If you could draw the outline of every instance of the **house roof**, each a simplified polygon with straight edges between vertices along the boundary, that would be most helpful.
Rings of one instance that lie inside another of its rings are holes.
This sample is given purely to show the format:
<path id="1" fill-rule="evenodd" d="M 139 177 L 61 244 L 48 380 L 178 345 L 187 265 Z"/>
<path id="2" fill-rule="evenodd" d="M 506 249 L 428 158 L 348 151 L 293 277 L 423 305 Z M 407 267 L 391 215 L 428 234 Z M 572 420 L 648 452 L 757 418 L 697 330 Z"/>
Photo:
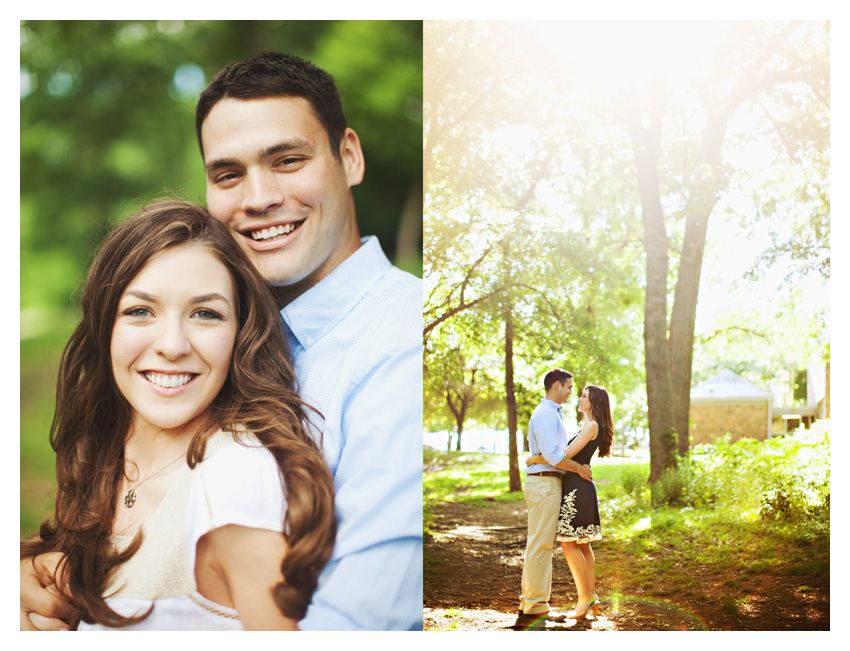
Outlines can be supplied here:
<path id="1" fill-rule="evenodd" d="M 746 380 L 728 369 L 724 369 L 704 382 L 691 389 L 690 395 L 691 401 L 704 401 L 709 402 L 729 400 L 734 401 L 761 401 L 770 400 L 771 393 Z"/>

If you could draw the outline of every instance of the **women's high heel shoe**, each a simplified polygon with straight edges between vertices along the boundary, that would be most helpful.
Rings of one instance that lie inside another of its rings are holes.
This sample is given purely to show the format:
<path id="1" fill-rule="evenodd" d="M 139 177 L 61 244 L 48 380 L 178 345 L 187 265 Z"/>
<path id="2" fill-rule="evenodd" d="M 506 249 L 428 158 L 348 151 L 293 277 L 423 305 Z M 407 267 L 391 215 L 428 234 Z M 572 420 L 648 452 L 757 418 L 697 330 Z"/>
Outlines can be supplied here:
<path id="1" fill-rule="evenodd" d="M 587 608 L 582 611 L 580 607 L 581 602 L 579 601 L 577 604 L 576 609 L 568 612 L 567 617 L 571 619 L 581 619 L 586 618 L 589 613 L 593 607 L 598 602 L 594 601 L 589 602 Z"/>

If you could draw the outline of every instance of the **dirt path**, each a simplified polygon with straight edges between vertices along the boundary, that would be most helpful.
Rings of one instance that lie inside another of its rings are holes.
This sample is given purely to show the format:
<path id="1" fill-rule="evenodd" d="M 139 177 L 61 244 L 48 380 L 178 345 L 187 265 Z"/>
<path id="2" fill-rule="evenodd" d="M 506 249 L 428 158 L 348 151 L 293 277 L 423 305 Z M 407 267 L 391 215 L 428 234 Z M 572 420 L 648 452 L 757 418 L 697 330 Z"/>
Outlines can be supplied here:
<path id="1" fill-rule="evenodd" d="M 517 611 L 526 538 L 526 507 L 524 503 L 493 502 L 484 507 L 470 508 L 462 504 L 442 504 L 435 510 L 434 537 L 426 542 L 426 559 L 424 594 L 424 629 L 460 630 L 829 630 L 829 588 L 799 591 L 802 582 L 793 577 L 770 575 L 760 576 L 744 601 L 734 599 L 741 595 L 725 585 L 725 578 L 702 567 L 688 572 L 694 581 L 687 591 L 657 583 L 644 587 L 630 584 L 629 563 L 635 561 L 619 554 L 613 540 L 594 543 L 597 566 L 597 591 L 602 602 L 600 616 L 594 620 L 568 620 L 564 623 L 518 620 Z M 566 610 L 574 606 L 576 595 L 568 567 L 560 551 L 554 558 L 552 606 Z"/>

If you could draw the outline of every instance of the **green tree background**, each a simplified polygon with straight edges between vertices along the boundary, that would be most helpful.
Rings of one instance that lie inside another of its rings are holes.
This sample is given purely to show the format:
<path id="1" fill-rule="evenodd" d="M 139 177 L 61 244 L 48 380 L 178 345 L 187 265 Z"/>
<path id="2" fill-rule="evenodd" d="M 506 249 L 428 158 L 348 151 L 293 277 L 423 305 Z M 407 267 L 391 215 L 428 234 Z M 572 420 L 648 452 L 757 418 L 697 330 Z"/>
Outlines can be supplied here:
<path id="1" fill-rule="evenodd" d="M 299 55 L 334 74 L 349 124 L 360 136 L 367 164 L 365 181 L 354 190 L 361 233 L 377 235 L 390 260 L 421 277 L 422 177 L 422 24 L 418 21 L 22 21 L 21 26 L 20 76 L 21 452 L 21 534 L 30 533 L 47 510 L 53 482 L 53 456 L 48 443 L 56 369 L 65 342 L 77 319 L 76 297 L 96 246 L 111 227 L 149 200 L 169 194 L 205 204 L 205 184 L 194 129 L 194 107 L 200 91 L 224 65 L 269 50 Z"/>

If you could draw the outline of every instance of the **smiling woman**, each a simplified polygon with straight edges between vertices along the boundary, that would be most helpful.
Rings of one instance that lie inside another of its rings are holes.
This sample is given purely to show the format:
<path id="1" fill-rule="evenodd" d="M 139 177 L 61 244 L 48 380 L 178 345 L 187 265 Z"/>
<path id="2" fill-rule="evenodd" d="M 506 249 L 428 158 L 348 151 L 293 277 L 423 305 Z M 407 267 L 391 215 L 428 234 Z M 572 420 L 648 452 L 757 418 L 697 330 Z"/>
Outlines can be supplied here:
<path id="1" fill-rule="evenodd" d="M 57 453 L 57 495 L 54 516 L 41 525 L 40 539 L 21 543 L 22 559 L 49 552 L 61 555 L 55 583 L 80 629 L 127 627 L 143 630 L 292 629 L 304 615 L 321 570 L 331 555 L 336 532 L 332 478 L 305 415 L 309 411 L 294 390 L 294 377 L 273 296 L 230 234 L 200 206 L 174 201 L 149 205 L 113 231 L 93 263 L 82 297 L 82 319 L 62 355 L 51 441 Z"/>
<path id="2" fill-rule="evenodd" d="M 111 342 L 112 371 L 118 388 L 134 409 L 133 429 L 136 437 L 148 429 L 164 429 L 201 420 L 226 380 L 236 333 L 233 284 L 225 267 L 201 244 L 187 244 L 155 254 L 129 285 L 120 299 Z M 179 277 L 183 280 L 178 285 L 172 280 Z"/>

